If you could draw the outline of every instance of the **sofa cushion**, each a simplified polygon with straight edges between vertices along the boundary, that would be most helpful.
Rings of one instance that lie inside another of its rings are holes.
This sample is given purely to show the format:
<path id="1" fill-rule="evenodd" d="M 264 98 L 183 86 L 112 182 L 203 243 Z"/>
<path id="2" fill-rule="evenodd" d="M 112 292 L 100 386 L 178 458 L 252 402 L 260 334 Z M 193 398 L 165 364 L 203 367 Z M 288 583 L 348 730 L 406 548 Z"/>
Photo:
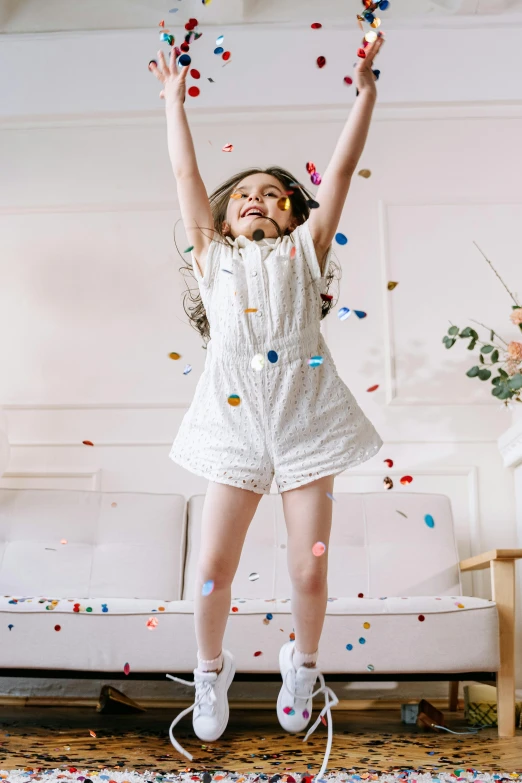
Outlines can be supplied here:
<path id="1" fill-rule="evenodd" d="M 183 495 L 167 494 L 40 489 L 14 489 L 0 488 L 0 594 L 58 596 L 63 599 L 80 597 L 153 598 L 160 596 L 173 600 L 180 599 L 186 525 L 186 502 Z"/>
<path id="2" fill-rule="evenodd" d="M 450 500 L 446 495 L 396 491 L 373 493 L 335 493 L 329 556 L 328 586 L 330 595 L 376 597 L 387 595 L 413 596 L 462 594 L 458 564 L 459 560 L 454 530 Z M 266 495 L 261 499 L 248 531 L 240 562 L 232 588 L 233 593 L 248 598 L 274 598 L 292 594 L 287 565 L 287 539 L 281 495 Z M 182 598 L 193 600 L 204 495 L 195 495 L 189 499 L 188 514 L 187 555 Z M 259 579 L 250 582 L 249 575 L 259 573 Z"/>
<path id="3" fill-rule="evenodd" d="M 126 662 L 134 672 L 191 672 L 196 665 L 196 643 L 194 631 L 193 602 L 111 598 L 57 600 L 49 596 L 28 598 L 0 597 L 0 667 L 18 667 L 97 671 L 122 671 Z M 373 599 L 329 598 L 319 652 L 319 663 L 324 673 L 416 673 L 498 671 L 499 665 L 497 606 L 486 599 L 454 596 L 379 598 Z M 224 643 L 234 654 L 239 672 L 278 672 L 278 653 L 281 646 L 293 633 L 290 599 L 267 600 L 237 598 L 232 601 Z M 158 620 L 155 627 L 146 624 L 151 620 Z"/>

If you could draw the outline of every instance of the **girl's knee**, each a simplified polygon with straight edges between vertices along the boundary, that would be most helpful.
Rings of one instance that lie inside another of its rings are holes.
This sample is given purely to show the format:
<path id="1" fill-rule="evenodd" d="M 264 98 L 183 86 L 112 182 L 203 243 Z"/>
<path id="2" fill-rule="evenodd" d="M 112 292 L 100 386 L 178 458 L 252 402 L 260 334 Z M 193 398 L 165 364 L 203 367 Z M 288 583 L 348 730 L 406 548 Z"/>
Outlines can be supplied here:
<path id="1" fill-rule="evenodd" d="M 327 588 L 327 570 L 321 566 L 315 565 L 311 567 L 304 566 L 301 568 L 294 568 L 290 573 L 290 578 L 294 589 L 301 593 L 316 594 L 322 593 Z"/>

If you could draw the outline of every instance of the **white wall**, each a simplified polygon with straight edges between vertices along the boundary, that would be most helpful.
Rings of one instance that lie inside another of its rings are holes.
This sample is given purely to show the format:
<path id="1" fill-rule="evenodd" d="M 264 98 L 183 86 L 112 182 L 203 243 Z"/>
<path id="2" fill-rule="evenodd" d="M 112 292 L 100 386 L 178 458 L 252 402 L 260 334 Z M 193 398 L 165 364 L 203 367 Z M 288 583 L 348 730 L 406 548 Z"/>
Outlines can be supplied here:
<path id="1" fill-rule="evenodd" d="M 113 491 L 204 492 L 206 483 L 168 460 L 169 449 L 205 362 L 201 339 L 187 323 L 181 304 L 183 285 L 171 232 L 179 213 L 167 152 L 164 114 L 158 107 L 158 86 L 145 68 L 158 47 L 155 32 L 15 37 L 0 43 L 0 74 L 9 80 L 2 88 L 0 127 L 0 333 L 3 338 L 0 402 L 7 414 L 12 448 L 9 470 L 0 486 L 83 487 Z M 379 456 L 337 479 L 338 490 L 380 492 L 385 474 L 396 479 L 395 493 L 408 492 L 397 481 L 405 472 L 415 477 L 410 491 L 444 492 L 452 499 L 462 556 L 516 544 L 515 505 L 512 469 L 505 469 L 496 442 L 511 418 L 492 398 L 489 385 L 464 377 L 472 359 L 463 344 L 447 352 L 441 342 L 450 320 L 464 327 L 473 317 L 495 328 L 506 339 L 520 339 L 508 320 L 511 302 L 472 242 L 483 248 L 511 288 L 520 290 L 519 228 L 522 217 L 520 139 L 522 135 L 521 54 L 509 44 L 514 30 L 466 30 L 393 31 L 381 60 L 380 101 L 361 164 L 374 172 L 369 180 L 355 176 L 339 228 L 350 238 L 347 247 L 335 250 L 343 269 L 339 304 L 368 311 L 366 320 L 339 322 L 334 312 L 323 325 L 339 371 L 386 442 Z M 323 172 L 353 99 L 353 90 L 337 85 L 336 77 L 350 71 L 358 36 L 336 30 L 323 39 L 329 64 L 321 73 L 307 63 L 314 54 L 309 30 L 271 31 L 222 31 L 233 39 L 234 62 L 220 70 L 202 46 L 198 67 L 213 69 L 216 85 L 206 84 L 201 101 L 189 107 L 201 171 L 209 189 L 231 173 L 252 164 L 281 164 L 306 183 L 305 162 L 312 159 Z M 348 695 L 446 694 L 444 683 L 373 690 L 351 687 Z M 14 693 L 50 692 L 48 683 L 9 683 L 0 679 L 0 691 Z M 488 572 L 468 578 L 468 589 L 489 598 Z M 66 694 L 97 694 L 95 683 L 66 684 Z M 140 692 L 167 695 L 163 684 L 147 683 Z M 170 350 L 183 354 L 180 363 L 167 358 Z M 220 152 L 224 143 L 234 143 L 232 155 Z M 385 286 L 389 279 L 400 281 L 393 293 Z M 382 463 L 389 456 L 396 464 L 390 472 Z M 7 78 L 3 64 L 17 62 Z M 193 373 L 183 376 L 184 363 L 192 364 Z M 380 389 L 369 395 L 365 389 L 378 382 Z M 178 247 L 187 247 L 180 226 Z"/>

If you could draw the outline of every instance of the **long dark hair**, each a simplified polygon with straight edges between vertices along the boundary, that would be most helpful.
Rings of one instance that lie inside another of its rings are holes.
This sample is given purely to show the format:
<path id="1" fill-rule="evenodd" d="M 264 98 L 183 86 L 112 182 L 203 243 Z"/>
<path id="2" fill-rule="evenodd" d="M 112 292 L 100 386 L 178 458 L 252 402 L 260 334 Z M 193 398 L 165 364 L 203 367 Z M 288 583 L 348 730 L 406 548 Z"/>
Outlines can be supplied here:
<path id="1" fill-rule="evenodd" d="M 252 168 L 238 173 L 231 177 L 215 189 L 209 198 L 214 223 L 214 227 L 202 227 L 202 231 L 206 230 L 214 235 L 214 240 L 226 242 L 225 237 L 222 232 L 222 227 L 225 220 L 230 197 L 240 182 L 248 176 L 261 173 L 270 175 L 278 179 L 286 191 L 294 191 L 289 195 L 292 213 L 300 225 L 308 219 L 310 212 L 308 201 L 314 197 L 299 183 L 294 178 L 291 173 L 279 167 L 273 166 L 264 169 L 260 168 Z M 206 345 L 210 338 L 210 327 L 191 263 L 187 262 L 177 246 L 174 228 L 174 240 L 178 252 L 185 262 L 180 271 L 184 276 L 188 274 L 197 285 L 190 287 L 186 281 L 187 289 L 183 294 L 183 306 L 191 324 L 201 335 Z M 332 281 L 341 277 L 339 265 L 332 258 L 330 262 L 326 282 L 326 293 L 328 293 Z M 334 304 L 333 299 L 322 299 L 321 320 L 329 313 Z M 273 221 L 278 233 L 282 237 L 280 227 Z M 288 229 L 283 233 L 292 235 Z"/>

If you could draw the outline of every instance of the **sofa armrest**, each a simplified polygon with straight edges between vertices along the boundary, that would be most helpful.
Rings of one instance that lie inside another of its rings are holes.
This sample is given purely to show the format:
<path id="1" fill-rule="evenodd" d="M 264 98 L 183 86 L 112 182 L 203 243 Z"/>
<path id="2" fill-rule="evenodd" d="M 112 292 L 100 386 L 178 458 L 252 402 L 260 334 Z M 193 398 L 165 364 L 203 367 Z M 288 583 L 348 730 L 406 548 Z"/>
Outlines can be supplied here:
<path id="1" fill-rule="evenodd" d="M 522 558 L 522 549 L 497 549 L 460 561 L 459 565 L 460 571 L 465 571 L 485 569 L 490 567 L 492 561 L 512 561 Z"/>

